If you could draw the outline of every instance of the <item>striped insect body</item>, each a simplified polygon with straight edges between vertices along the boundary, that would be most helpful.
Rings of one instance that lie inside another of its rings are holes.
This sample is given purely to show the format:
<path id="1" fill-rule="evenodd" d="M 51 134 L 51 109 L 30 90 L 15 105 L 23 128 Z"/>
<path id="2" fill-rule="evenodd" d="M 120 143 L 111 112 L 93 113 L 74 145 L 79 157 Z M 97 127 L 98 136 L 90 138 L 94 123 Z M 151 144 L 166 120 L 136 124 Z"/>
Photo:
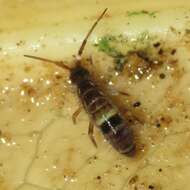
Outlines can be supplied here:
<path id="1" fill-rule="evenodd" d="M 76 57 L 76 61 L 75 66 L 71 68 L 61 62 L 57 61 L 53 61 L 48 59 L 43 58 L 29 55 L 24 55 L 27 57 L 44 61 L 53 63 L 60 67 L 61 67 L 70 71 L 70 78 L 72 83 L 76 85 L 79 97 L 84 108 L 88 114 L 90 119 L 89 131 L 89 135 L 94 145 L 96 146 L 96 142 L 93 136 L 93 125 L 97 126 L 102 132 L 105 137 L 112 145 L 119 152 L 128 156 L 134 156 L 136 148 L 134 140 L 134 136 L 132 128 L 128 126 L 127 122 L 125 118 L 119 111 L 118 109 L 95 82 L 90 73 L 87 69 L 82 66 L 81 56 L 88 39 L 95 27 L 105 14 L 107 10 L 106 8 L 93 25 L 89 31 L 84 39 Z M 78 116 L 78 110 L 76 114 Z"/>

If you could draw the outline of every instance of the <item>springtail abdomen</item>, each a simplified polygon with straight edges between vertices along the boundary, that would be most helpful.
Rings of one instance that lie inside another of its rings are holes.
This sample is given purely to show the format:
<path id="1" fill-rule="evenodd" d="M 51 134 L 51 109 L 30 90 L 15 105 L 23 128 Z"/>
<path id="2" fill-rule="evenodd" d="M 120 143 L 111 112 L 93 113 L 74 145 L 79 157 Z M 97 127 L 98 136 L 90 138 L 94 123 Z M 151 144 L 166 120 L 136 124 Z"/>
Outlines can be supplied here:
<path id="1" fill-rule="evenodd" d="M 89 73 L 86 69 L 81 66 L 77 66 L 71 71 L 71 75 L 70 77 L 73 83 L 77 86 L 78 90 L 78 94 L 85 109 L 89 115 L 93 123 L 101 130 L 105 137 L 113 146 L 117 150 L 121 153 L 131 156 L 135 153 L 135 147 L 133 131 L 128 125 L 125 119 L 121 114 L 117 108 L 105 95 L 97 86 L 93 81 Z"/>

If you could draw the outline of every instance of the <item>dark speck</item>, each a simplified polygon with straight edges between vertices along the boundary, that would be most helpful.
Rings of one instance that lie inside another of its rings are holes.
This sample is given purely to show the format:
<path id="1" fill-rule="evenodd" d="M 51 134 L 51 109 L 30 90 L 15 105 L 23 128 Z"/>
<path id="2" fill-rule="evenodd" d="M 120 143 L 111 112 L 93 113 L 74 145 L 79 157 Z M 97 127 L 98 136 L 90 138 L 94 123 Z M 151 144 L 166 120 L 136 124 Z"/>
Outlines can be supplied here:
<path id="1" fill-rule="evenodd" d="M 166 77 L 164 73 L 162 73 L 159 75 L 160 79 L 164 79 Z"/>
<path id="2" fill-rule="evenodd" d="M 57 80 L 61 79 L 63 77 L 61 75 L 57 74 L 55 76 Z"/>
<path id="3" fill-rule="evenodd" d="M 138 107 L 142 104 L 138 101 L 134 103 L 133 106 L 134 107 Z"/>
<path id="4" fill-rule="evenodd" d="M 161 126 L 160 122 L 159 124 L 158 122 L 156 125 L 157 128 L 160 128 Z"/>
<path id="5" fill-rule="evenodd" d="M 160 167 L 159 172 L 162 172 L 162 169 Z"/>
<path id="6" fill-rule="evenodd" d="M 131 119 L 128 120 L 129 123 L 133 123 L 133 120 Z"/>
<path id="7" fill-rule="evenodd" d="M 117 164 L 116 163 L 115 168 L 119 168 L 121 166 Z"/>
<path id="8" fill-rule="evenodd" d="M 97 160 L 97 156 L 94 156 L 93 159 L 96 160 Z"/>
<path id="9" fill-rule="evenodd" d="M 171 55 L 174 55 L 176 53 L 176 49 L 174 49 L 171 51 Z"/>
<path id="10" fill-rule="evenodd" d="M 165 120 L 165 119 L 166 118 L 162 117 L 160 118 L 163 123 Z"/>
<path id="11" fill-rule="evenodd" d="M 152 190 L 156 189 L 155 188 L 153 185 L 149 185 L 148 188 Z"/>
<path id="12" fill-rule="evenodd" d="M 132 185 L 134 185 L 138 180 L 140 178 L 136 175 L 134 176 L 129 180 L 129 184 Z"/>
<path id="13" fill-rule="evenodd" d="M 101 176 L 99 176 L 95 177 L 99 180 L 101 180 Z"/>
<path id="14" fill-rule="evenodd" d="M 160 42 L 156 42 L 158 43 L 154 43 L 153 46 L 156 48 L 160 46 L 161 45 Z"/>
<path id="15" fill-rule="evenodd" d="M 163 53 L 163 49 L 161 48 L 158 52 L 159 55 L 162 55 Z"/>

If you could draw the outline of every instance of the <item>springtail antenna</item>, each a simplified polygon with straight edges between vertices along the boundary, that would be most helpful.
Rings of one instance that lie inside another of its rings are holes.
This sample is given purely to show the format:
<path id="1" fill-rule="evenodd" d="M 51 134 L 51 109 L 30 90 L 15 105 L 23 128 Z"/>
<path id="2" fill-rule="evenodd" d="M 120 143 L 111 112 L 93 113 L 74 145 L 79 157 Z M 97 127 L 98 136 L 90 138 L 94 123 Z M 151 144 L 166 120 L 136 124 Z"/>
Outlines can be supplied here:
<path id="1" fill-rule="evenodd" d="M 78 52 L 77 56 L 76 60 L 77 58 L 78 63 L 80 63 L 81 57 L 82 54 L 88 39 L 91 34 L 96 26 L 105 14 L 108 9 L 109 8 L 106 8 L 99 17 L 96 21 L 92 26 L 91 28 L 84 39 L 80 47 Z M 23 55 L 26 57 L 34 59 L 43 61 L 53 63 L 60 67 L 61 67 L 67 70 L 71 71 L 72 68 L 71 68 L 63 63 L 62 61 L 56 61 L 40 57 L 36 56 L 28 55 Z"/>
<path id="2" fill-rule="evenodd" d="M 81 60 L 80 59 L 82 54 L 88 39 L 91 34 L 96 26 L 105 14 L 108 9 L 109 8 L 106 8 L 99 17 L 93 25 L 89 31 L 84 39 L 78 52 L 77 59 Z"/>
<path id="3" fill-rule="evenodd" d="M 66 65 L 61 61 L 55 61 L 48 59 L 36 56 L 28 55 L 23 55 L 26 57 L 34 59 L 43 61 L 53 63 L 60 67 L 62 67 L 62 68 L 70 71 L 72 69 L 70 67 Z"/>

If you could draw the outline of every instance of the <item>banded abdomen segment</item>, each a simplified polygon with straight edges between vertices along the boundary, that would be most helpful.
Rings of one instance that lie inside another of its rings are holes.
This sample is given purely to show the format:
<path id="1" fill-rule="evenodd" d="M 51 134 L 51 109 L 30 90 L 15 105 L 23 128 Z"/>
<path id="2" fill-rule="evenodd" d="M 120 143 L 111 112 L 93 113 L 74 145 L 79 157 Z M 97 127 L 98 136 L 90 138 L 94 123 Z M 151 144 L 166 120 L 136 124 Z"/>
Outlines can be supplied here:
<path id="1" fill-rule="evenodd" d="M 78 92 L 81 99 L 85 108 L 88 112 L 88 113 L 92 114 L 102 107 L 103 105 L 107 104 L 106 97 L 105 99 L 104 95 L 90 79 L 89 79 L 81 81 L 78 85 Z"/>
<path id="2" fill-rule="evenodd" d="M 121 153 L 123 154 L 127 154 L 129 156 L 133 156 L 136 148 L 134 140 L 134 135 L 132 130 L 128 125 L 126 122 L 119 113 L 117 113 L 113 115 L 106 121 L 101 125 L 101 129 L 103 133 L 106 138 L 113 146 L 113 147 Z"/>
<path id="3" fill-rule="evenodd" d="M 100 128 L 106 138 L 114 147 L 117 150 L 121 153 L 131 155 L 134 153 L 135 147 L 133 133 L 132 128 L 128 127 L 126 121 L 119 112 L 117 108 L 110 102 L 108 98 L 106 98 L 103 92 L 99 90 L 99 89 L 91 80 L 87 79 L 88 80 L 83 80 L 79 85 L 78 83 L 79 95 L 80 97 L 86 110 L 89 114 L 93 121 L 96 126 Z"/>

